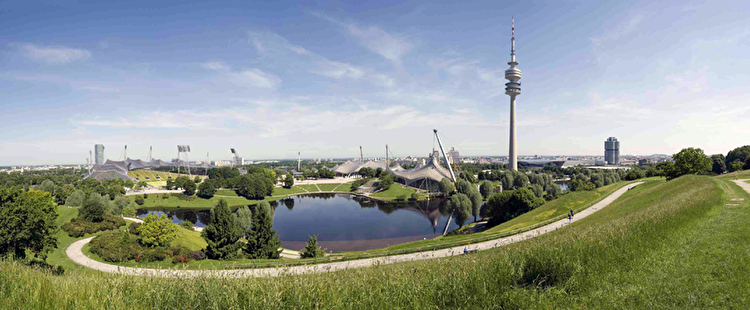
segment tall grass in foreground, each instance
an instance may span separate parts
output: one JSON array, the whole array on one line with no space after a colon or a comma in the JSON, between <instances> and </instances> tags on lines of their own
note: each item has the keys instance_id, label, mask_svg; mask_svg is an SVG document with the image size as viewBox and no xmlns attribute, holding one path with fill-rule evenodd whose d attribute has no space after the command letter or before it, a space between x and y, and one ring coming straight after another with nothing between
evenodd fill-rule
<instances>
[{"instance_id":1,"label":"tall grass in foreground","mask_svg":"<svg viewBox=\"0 0 750 310\"><path fill-rule=\"evenodd\" d=\"M60 309L106 308L111 309L177 309L334 308L340 309L359 308L401 309L522 308L715 308L746 305L748 292L747 245L749 216L746 208L727 209L722 205L726 198L718 182L726 182L706 177L686 176L667 183L651 182L629 191L610 206L568 227L537 238L498 249L457 257L380 266L325 274L255 279L175 279L145 278L104 274L99 275L79 274L57 277L13 263L0 262L0 304L7 308Z\"/></svg>"}]
</instances>

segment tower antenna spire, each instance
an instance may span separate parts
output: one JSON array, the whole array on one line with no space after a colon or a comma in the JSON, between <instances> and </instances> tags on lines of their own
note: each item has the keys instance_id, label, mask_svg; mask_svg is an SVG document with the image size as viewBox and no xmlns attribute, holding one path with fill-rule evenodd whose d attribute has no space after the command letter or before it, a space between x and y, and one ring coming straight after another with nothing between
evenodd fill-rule
<instances>
[{"instance_id":1,"label":"tower antenna spire","mask_svg":"<svg viewBox=\"0 0 750 310\"><path fill-rule=\"evenodd\" d=\"M512 29L511 48L511 62L516 62L515 57L515 32L514 21L514 17L512 17Z\"/></svg>"},{"instance_id":2,"label":"tower antenna spire","mask_svg":"<svg viewBox=\"0 0 750 310\"><path fill-rule=\"evenodd\" d=\"M512 170L517 170L517 153L516 142L517 138L515 126L516 112L515 113L516 103L516 96L520 95L521 91L521 84L519 81L521 78L521 70L515 67L518 65L515 58L515 32L514 17L512 17L511 57L511 61L507 64L511 67L505 71L505 77L509 82L505 84L505 94L510 96L510 135L508 168Z\"/></svg>"}]
</instances>

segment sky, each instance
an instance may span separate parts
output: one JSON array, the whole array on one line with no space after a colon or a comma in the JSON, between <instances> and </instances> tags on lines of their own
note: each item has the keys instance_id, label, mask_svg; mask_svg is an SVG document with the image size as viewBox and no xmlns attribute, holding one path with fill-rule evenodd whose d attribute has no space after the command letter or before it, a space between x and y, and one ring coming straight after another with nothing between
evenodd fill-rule
<instances>
[{"instance_id":1,"label":"sky","mask_svg":"<svg viewBox=\"0 0 750 310\"><path fill-rule=\"evenodd\" d=\"M685 147L700 147L708 154L723 153L750 142L750 1L555 1L350 1L319 1L255 3L249 1L197 3L182 1L2 1L0 8L0 165L41 164L83 164L95 143L105 144L105 158L120 160L126 144L129 158L146 158L151 145L154 158L175 159L177 144L191 145L190 160L231 159L230 147L249 160L276 158L334 158L358 157L361 145L366 157L384 156L387 143L393 156L425 156L436 146L431 129L439 130L446 148L455 147L464 156L508 155L509 97L504 94L504 72L509 66L511 17L515 16L517 61L522 72L522 93L517 98L518 155L603 155L605 138L615 136L621 143L621 154L673 154Z\"/></svg>"}]
</instances>

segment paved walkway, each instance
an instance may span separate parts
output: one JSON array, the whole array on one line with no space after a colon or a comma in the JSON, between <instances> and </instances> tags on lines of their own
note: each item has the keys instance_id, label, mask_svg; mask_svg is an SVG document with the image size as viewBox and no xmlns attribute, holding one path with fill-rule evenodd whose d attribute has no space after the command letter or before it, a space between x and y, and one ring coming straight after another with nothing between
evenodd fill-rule
<instances>
[{"instance_id":1,"label":"paved walkway","mask_svg":"<svg viewBox=\"0 0 750 310\"><path fill-rule=\"evenodd\" d=\"M747 192L750 193L750 183L746 183L746 181L750 180L750 179L742 179L738 180L732 180L732 181Z\"/></svg>"},{"instance_id":2,"label":"paved walkway","mask_svg":"<svg viewBox=\"0 0 750 310\"><path fill-rule=\"evenodd\" d=\"M253 269L213 270L152 269L116 266L95 261L85 256L82 252L82 247L95 237L91 237L74 242L66 250L66 254L77 264L100 271L130 275L186 278L199 277L240 278L249 277L262 277L305 274L310 273L320 273L379 265L461 255L463 252L464 246L432 251L348 261L299 266ZM498 247L536 237L568 225L571 221L564 219L539 228L515 235L466 246L470 250L484 250ZM644 182L638 182L624 186L599 202L574 216L572 222L577 221L605 207L618 198L628 190Z\"/></svg>"}]
</instances>

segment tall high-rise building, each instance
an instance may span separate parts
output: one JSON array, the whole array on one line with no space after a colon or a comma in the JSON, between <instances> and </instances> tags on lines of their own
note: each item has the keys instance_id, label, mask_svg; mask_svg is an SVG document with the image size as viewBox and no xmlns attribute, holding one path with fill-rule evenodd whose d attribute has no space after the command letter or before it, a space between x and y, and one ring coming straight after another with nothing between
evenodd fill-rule
<instances>
[{"instance_id":1,"label":"tall high-rise building","mask_svg":"<svg viewBox=\"0 0 750 310\"><path fill-rule=\"evenodd\" d=\"M620 146L620 142L614 137L609 137L605 142L605 160L608 165L615 165L619 164Z\"/></svg>"},{"instance_id":2,"label":"tall high-rise building","mask_svg":"<svg viewBox=\"0 0 750 310\"><path fill-rule=\"evenodd\" d=\"M511 67L505 71L505 78L510 81L504 85L506 85L506 94L510 96L510 130L509 155L509 169L517 170L517 154L516 143L515 118L516 114L515 112L516 96L520 94L521 89L520 87L522 83L518 82L521 78L521 70L515 67L518 65L515 58L515 42L514 19L512 19L511 57L511 61L507 63Z\"/></svg>"},{"instance_id":3,"label":"tall high-rise building","mask_svg":"<svg viewBox=\"0 0 750 310\"><path fill-rule=\"evenodd\" d=\"M454 147L451 147L451 150L447 152L447 156L448 154L450 164L455 164L460 162L461 158L459 152L460 151L455 150Z\"/></svg>"},{"instance_id":4,"label":"tall high-rise building","mask_svg":"<svg viewBox=\"0 0 750 310\"><path fill-rule=\"evenodd\" d=\"M104 164L105 160L104 155L104 145L100 144L96 144L95 147L95 164Z\"/></svg>"}]
</instances>

